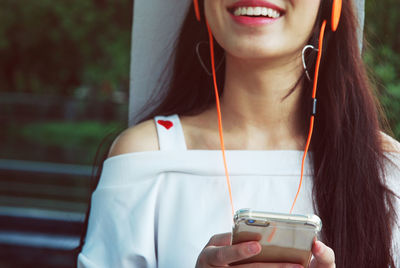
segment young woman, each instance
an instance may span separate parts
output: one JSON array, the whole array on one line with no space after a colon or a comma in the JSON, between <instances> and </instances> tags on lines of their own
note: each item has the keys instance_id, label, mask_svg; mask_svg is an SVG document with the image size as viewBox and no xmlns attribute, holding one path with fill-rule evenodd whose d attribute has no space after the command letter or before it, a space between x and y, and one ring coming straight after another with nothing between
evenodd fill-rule
<instances>
[{"instance_id":1,"label":"young woman","mask_svg":"<svg viewBox=\"0 0 400 268\"><path fill-rule=\"evenodd\" d=\"M219 90L227 168L230 178L234 208L250 208L263 211L289 212L299 185L302 157L307 138L312 110L311 98L317 53L311 49L305 52L306 73L302 63L302 50L308 44L317 48L321 25L332 9L332 0L267 0L254 1L232 0L205 0L200 2L201 23L197 22L193 6L188 12L177 43L173 79L161 102L143 122L123 132L115 141L105 162L99 184L93 193L86 241L78 259L78 267L224 267L235 261L248 258L261 252L260 244L255 241L230 246L232 218L221 151L213 78L209 77L205 57L198 62L196 52L203 50L198 45L208 39L207 22L216 41L215 61L217 84ZM313 243L311 267L400 267L400 232L398 223L400 183L400 144L381 131L379 109L371 91L359 51L356 20L352 1L344 1L339 25L336 32L326 30L318 83L318 105L314 130L302 185L293 213L300 214L316 213L322 219L323 225L320 240ZM302 267L295 264L273 263L259 263L238 266L243 267ZM267 16L263 20L252 16Z\"/></svg>"}]
</instances>

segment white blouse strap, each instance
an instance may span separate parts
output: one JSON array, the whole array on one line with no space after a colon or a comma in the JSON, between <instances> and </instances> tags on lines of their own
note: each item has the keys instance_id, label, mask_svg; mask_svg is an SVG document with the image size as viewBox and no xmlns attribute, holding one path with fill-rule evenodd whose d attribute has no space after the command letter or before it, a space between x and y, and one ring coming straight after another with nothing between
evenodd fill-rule
<instances>
[{"instance_id":1,"label":"white blouse strap","mask_svg":"<svg viewBox=\"0 0 400 268\"><path fill-rule=\"evenodd\" d=\"M159 145L161 151L170 150L186 150L187 148L182 127L178 114L167 116L159 116L153 117L156 125L158 136Z\"/></svg>"}]
</instances>

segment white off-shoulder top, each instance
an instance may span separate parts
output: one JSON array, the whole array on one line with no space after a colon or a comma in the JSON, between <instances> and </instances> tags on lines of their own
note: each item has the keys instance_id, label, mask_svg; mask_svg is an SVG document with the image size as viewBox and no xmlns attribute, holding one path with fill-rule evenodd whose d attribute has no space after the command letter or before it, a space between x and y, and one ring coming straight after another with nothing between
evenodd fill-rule
<instances>
[{"instance_id":1,"label":"white off-shoulder top","mask_svg":"<svg viewBox=\"0 0 400 268\"><path fill-rule=\"evenodd\" d=\"M98 187L93 194L86 241L82 251L78 257L78 268L108 267L166 267L183 268L194 267L199 254L212 235L220 233L230 232L232 228L232 215L221 152L217 150L187 150L181 124L177 115L165 117L155 117L160 147L160 151L130 153L109 158L105 161ZM255 151L227 150L226 154L232 187L234 209L249 208L256 210L276 212L289 212L299 184L302 151ZM310 162L307 162L301 191L293 213L307 214L314 213L312 199L312 182ZM395 193L400 194L400 154L387 154L393 163L387 166L387 175L388 185ZM398 224L394 230L393 249L397 266L400 267L400 228ZM397 213L400 214L400 200L396 199Z\"/></svg>"}]
</instances>

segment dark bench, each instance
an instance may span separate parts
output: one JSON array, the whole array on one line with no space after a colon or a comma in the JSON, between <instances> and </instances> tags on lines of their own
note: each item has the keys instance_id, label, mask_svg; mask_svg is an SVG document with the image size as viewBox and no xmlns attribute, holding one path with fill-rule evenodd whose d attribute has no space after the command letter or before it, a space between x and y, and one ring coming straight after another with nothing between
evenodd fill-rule
<instances>
[{"instance_id":1,"label":"dark bench","mask_svg":"<svg viewBox=\"0 0 400 268\"><path fill-rule=\"evenodd\" d=\"M76 248L79 243L90 193L90 185L91 167L59 164L43 163L20 161L0 160L0 267L75 267L77 254Z\"/></svg>"}]
</instances>

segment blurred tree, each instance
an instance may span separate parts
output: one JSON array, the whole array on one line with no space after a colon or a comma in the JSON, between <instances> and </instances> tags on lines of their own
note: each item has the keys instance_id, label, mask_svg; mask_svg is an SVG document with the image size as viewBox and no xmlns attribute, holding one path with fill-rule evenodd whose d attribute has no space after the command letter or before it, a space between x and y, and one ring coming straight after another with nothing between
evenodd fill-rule
<instances>
[{"instance_id":1,"label":"blurred tree","mask_svg":"<svg viewBox=\"0 0 400 268\"><path fill-rule=\"evenodd\" d=\"M78 1L60 0L56 1L48 0L33 1L25 0L1 0L0 5L0 61L0 75L1 91L52 94L67 96L73 95L76 88L83 85L97 92L102 92L107 95L113 90L123 87L127 89L129 83L130 41L131 36L132 0L94 0Z\"/></svg>"},{"instance_id":2,"label":"blurred tree","mask_svg":"<svg viewBox=\"0 0 400 268\"><path fill-rule=\"evenodd\" d=\"M364 57L366 62L371 70L373 71L382 104L386 112L389 122L396 137L400 140L400 30L400 1L396 0L368 0L366 3L366 39L370 42Z\"/></svg>"}]
</instances>

